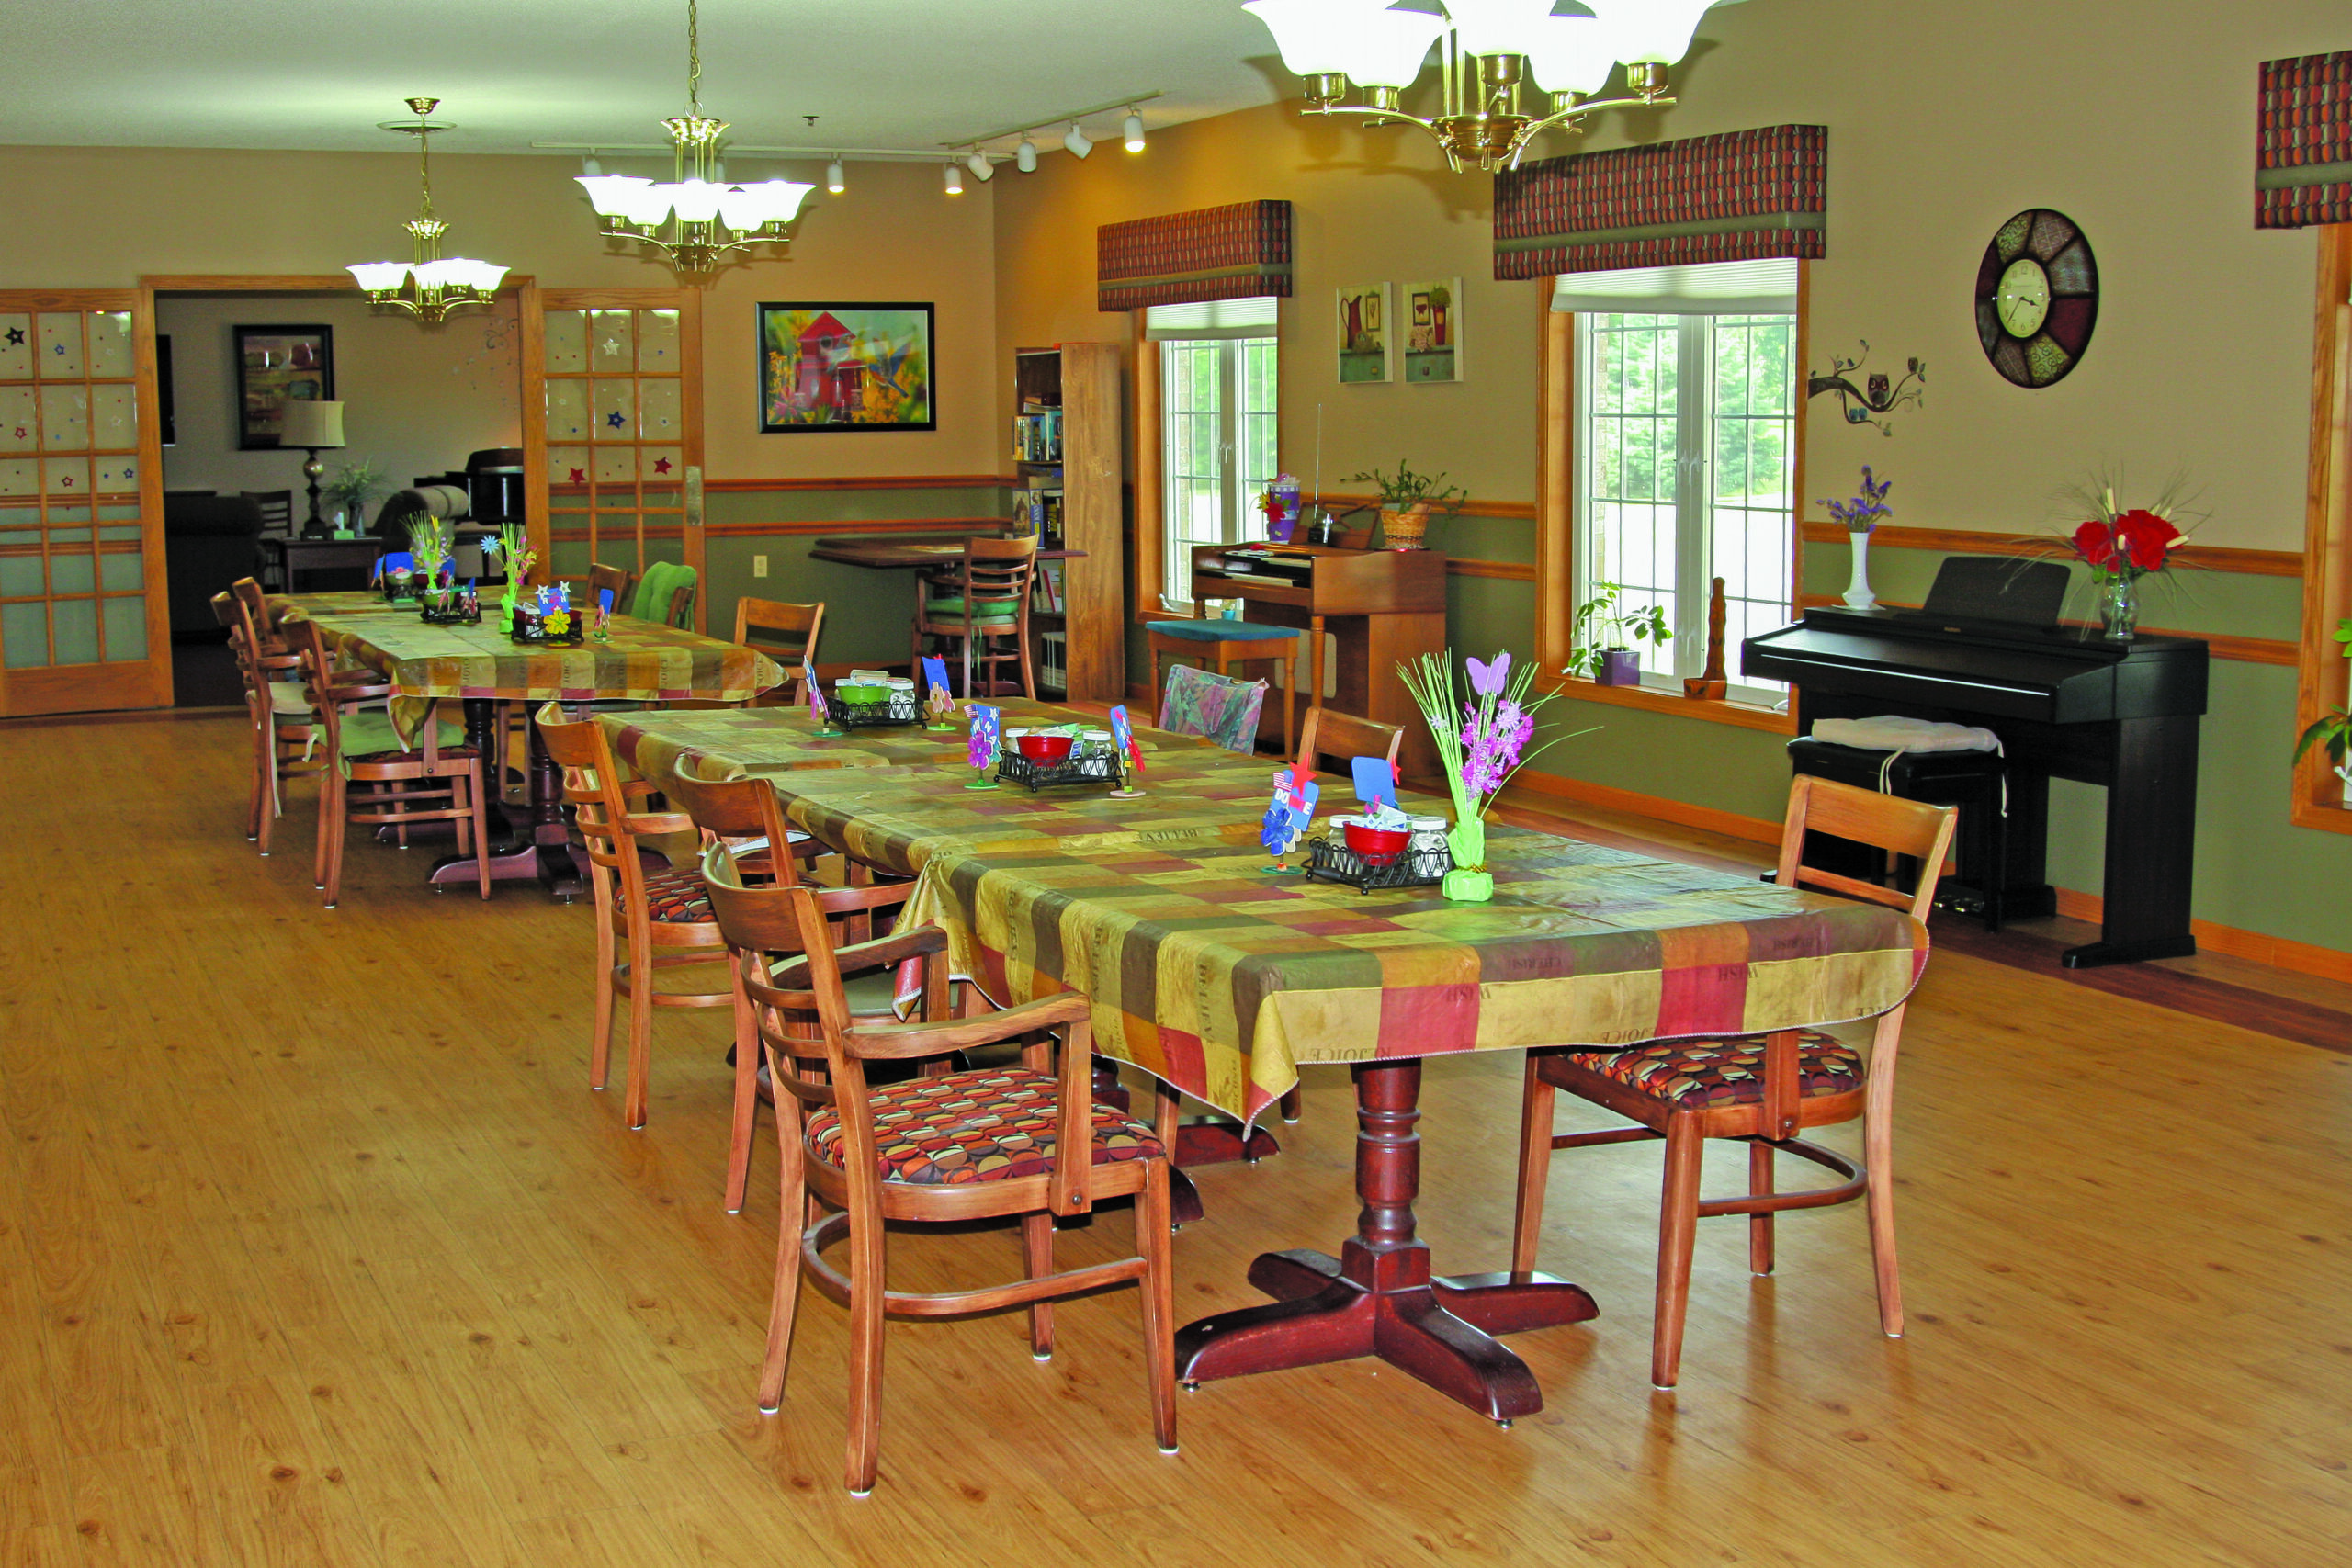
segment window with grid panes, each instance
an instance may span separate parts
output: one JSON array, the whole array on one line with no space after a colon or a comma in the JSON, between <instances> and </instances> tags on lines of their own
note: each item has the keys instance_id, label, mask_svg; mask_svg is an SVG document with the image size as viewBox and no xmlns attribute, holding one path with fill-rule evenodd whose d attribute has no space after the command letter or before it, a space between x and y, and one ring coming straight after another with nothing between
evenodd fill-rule
<instances>
[{"instance_id":1,"label":"window with grid panes","mask_svg":"<svg viewBox=\"0 0 2352 1568\"><path fill-rule=\"evenodd\" d=\"M1704 670L1711 579L1725 580L1725 646L1785 624L1791 612L1795 513L1792 489L1797 410L1794 310L1773 298L1728 302L1690 288L1691 277L1716 268L1674 268L1657 302L1699 310L1639 310L1641 278L1613 278L1618 294L1578 297L1565 277L1558 299L1576 299L1577 383L1575 479L1577 604L1616 582L1626 613L1658 605L1675 636L1665 647L1638 642L1645 683L1671 689ZM1734 694L1777 704L1786 694L1780 682L1739 682L1733 657ZM1752 293L1756 279L1723 269ZM1781 263L1785 277L1793 295L1793 263Z\"/></svg>"},{"instance_id":2,"label":"window with grid panes","mask_svg":"<svg viewBox=\"0 0 2352 1568\"><path fill-rule=\"evenodd\" d=\"M1146 324L1149 335L1159 341L1161 371L1165 488L1162 600L1170 606L1191 603L1191 552L1193 546L1235 543L1265 537L1265 521L1256 501L1276 476L1278 365L1274 299L1263 298L1151 309Z\"/></svg>"}]
</instances>

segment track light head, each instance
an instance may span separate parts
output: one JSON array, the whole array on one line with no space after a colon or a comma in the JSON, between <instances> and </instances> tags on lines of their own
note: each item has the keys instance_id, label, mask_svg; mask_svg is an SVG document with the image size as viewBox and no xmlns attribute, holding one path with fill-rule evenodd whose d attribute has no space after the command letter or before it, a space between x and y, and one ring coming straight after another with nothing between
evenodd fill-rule
<instances>
[{"instance_id":1,"label":"track light head","mask_svg":"<svg viewBox=\"0 0 2352 1568\"><path fill-rule=\"evenodd\" d=\"M1024 135L1016 151L1015 161L1017 169L1023 174L1035 173L1036 167L1037 149L1033 140Z\"/></svg>"},{"instance_id":2,"label":"track light head","mask_svg":"<svg viewBox=\"0 0 2352 1568\"><path fill-rule=\"evenodd\" d=\"M1125 150L1132 153L1143 152L1146 146L1145 130L1139 113L1130 110L1123 123L1123 138Z\"/></svg>"},{"instance_id":3,"label":"track light head","mask_svg":"<svg viewBox=\"0 0 2352 1568\"><path fill-rule=\"evenodd\" d=\"M978 181L985 183L991 179L993 175L993 164L984 152L976 148L966 161L966 165Z\"/></svg>"},{"instance_id":4,"label":"track light head","mask_svg":"<svg viewBox=\"0 0 2352 1568\"><path fill-rule=\"evenodd\" d=\"M1094 143L1085 136L1079 124L1073 120L1069 132L1063 141L1064 147L1076 157L1082 160L1088 156L1093 149Z\"/></svg>"},{"instance_id":5,"label":"track light head","mask_svg":"<svg viewBox=\"0 0 2352 1568\"><path fill-rule=\"evenodd\" d=\"M845 189L845 175L842 161L836 160L828 164L825 174L826 189L832 194L842 194Z\"/></svg>"},{"instance_id":6,"label":"track light head","mask_svg":"<svg viewBox=\"0 0 2352 1568\"><path fill-rule=\"evenodd\" d=\"M958 196L964 192L960 166L951 160L942 167L945 192L951 196Z\"/></svg>"}]
</instances>

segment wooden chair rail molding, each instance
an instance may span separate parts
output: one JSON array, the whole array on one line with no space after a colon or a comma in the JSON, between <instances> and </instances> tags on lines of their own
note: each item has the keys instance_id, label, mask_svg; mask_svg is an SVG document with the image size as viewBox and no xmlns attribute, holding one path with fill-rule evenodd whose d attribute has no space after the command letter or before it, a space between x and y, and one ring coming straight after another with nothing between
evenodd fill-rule
<instances>
[{"instance_id":1,"label":"wooden chair rail molding","mask_svg":"<svg viewBox=\"0 0 2352 1568\"><path fill-rule=\"evenodd\" d=\"M997 517L944 517L910 519L846 519L772 521L707 525L703 531L707 537L750 536L787 536L867 534L944 534L1003 528L1009 520ZM648 513L647 538L678 537L684 525L676 521L663 525L651 521L661 513ZM550 536L556 542L584 542L590 536L587 527L556 526Z\"/></svg>"},{"instance_id":2,"label":"wooden chair rail molding","mask_svg":"<svg viewBox=\"0 0 2352 1568\"><path fill-rule=\"evenodd\" d=\"M2049 535L2015 534L1882 525L1871 536L1879 548L1913 549L1983 555L2050 554L2062 547L2063 542ZM2190 545L2178 548L2173 556L2181 565L2207 570L2278 577L2301 577L2304 558L2297 552ZM1809 544L1845 544L1848 530L1834 522L1808 521L1803 525L1803 538Z\"/></svg>"},{"instance_id":3,"label":"wooden chair rail molding","mask_svg":"<svg viewBox=\"0 0 2352 1568\"><path fill-rule=\"evenodd\" d=\"M1471 501L1451 513L1433 508L1433 514L1456 514L1472 517L1532 522L1537 510L1532 502L1480 502ZM1352 507L1379 507L1380 498L1375 494L1355 494L1333 492L1302 494L1302 504L1324 505L1336 512Z\"/></svg>"},{"instance_id":4,"label":"wooden chair rail molding","mask_svg":"<svg viewBox=\"0 0 2352 1568\"><path fill-rule=\"evenodd\" d=\"M2206 642L2213 657L2238 661L2292 666L2297 662L2298 644L2283 640L2251 637L2208 632L2148 626L2141 628L2149 635L2200 639ZM1812 594L1802 597L1801 605L1806 608L1828 606L1843 603L1837 595ZM1917 609L1919 605L1882 600L1883 607L1894 609ZM2087 627L2095 623L2072 619L2061 624Z\"/></svg>"},{"instance_id":5,"label":"wooden chair rail molding","mask_svg":"<svg viewBox=\"0 0 2352 1568\"><path fill-rule=\"evenodd\" d=\"M903 476L877 475L784 478L780 477L706 479L706 492L761 493L833 491L948 489L1001 487L1014 482L1009 476L988 473Z\"/></svg>"}]
</instances>

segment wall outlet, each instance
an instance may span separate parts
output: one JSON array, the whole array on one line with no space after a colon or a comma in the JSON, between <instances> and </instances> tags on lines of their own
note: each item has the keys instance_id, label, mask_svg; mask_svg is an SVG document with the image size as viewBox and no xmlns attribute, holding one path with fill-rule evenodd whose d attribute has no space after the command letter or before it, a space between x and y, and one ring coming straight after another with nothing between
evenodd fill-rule
<instances>
[{"instance_id":1,"label":"wall outlet","mask_svg":"<svg viewBox=\"0 0 2352 1568\"><path fill-rule=\"evenodd\" d=\"M765 578L768 574L768 557L763 553L752 557L752 575L755 578Z\"/></svg>"}]
</instances>

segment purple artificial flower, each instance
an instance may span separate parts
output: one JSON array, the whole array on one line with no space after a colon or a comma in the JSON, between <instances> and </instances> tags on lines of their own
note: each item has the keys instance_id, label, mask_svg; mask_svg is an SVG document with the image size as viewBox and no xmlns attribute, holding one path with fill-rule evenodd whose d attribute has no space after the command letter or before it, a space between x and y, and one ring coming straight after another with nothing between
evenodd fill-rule
<instances>
[{"instance_id":1,"label":"purple artificial flower","mask_svg":"<svg viewBox=\"0 0 2352 1568\"><path fill-rule=\"evenodd\" d=\"M1508 649L1498 653L1491 661L1483 664L1476 659L1466 659L1470 684L1475 693L1484 696L1499 696L1505 689L1510 660Z\"/></svg>"},{"instance_id":2,"label":"purple artificial flower","mask_svg":"<svg viewBox=\"0 0 2352 1568\"><path fill-rule=\"evenodd\" d=\"M1892 481L1875 481L1871 468L1866 464L1862 468L1861 491L1849 502L1826 501L1822 502L1834 519L1852 532L1867 533L1872 531L1877 519L1892 515L1892 509L1884 504L1884 498L1891 490Z\"/></svg>"}]
</instances>

